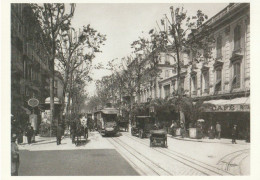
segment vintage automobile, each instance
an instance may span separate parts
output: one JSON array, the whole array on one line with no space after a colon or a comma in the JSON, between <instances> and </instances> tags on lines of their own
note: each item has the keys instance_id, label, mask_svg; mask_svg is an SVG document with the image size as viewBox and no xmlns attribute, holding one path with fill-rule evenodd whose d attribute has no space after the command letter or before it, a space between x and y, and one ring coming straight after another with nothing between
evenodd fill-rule
<instances>
[{"instance_id":1,"label":"vintage automobile","mask_svg":"<svg viewBox=\"0 0 260 180\"><path fill-rule=\"evenodd\" d=\"M104 108L100 110L95 112L95 113L97 120L97 128L101 135L104 136L109 135L113 135L117 134L118 130L118 125L117 120L118 110L114 108Z\"/></svg>"},{"instance_id":2,"label":"vintage automobile","mask_svg":"<svg viewBox=\"0 0 260 180\"><path fill-rule=\"evenodd\" d=\"M150 133L150 147L157 146L166 147L167 149L167 133L164 129L160 129L158 130L151 130Z\"/></svg>"},{"instance_id":3,"label":"vintage automobile","mask_svg":"<svg viewBox=\"0 0 260 180\"><path fill-rule=\"evenodd\" d=\"M123 131L128 132L128 129L129 123L128 119L124 118L121 116L119 117L118 118L118 124L119 130L125 130Z\"/></svg>"},{"instance_id":4,"label":"vintage automobile","mask_svg":"<svg viewBox=\"0 0 260 180\"><path fill-rule=\"evenodd\" d=\"M136 116L134 120L134 123L132 124L131 133L133 136L139 136L139 138L142 138L149 137L150 133L150 130L153 130L154 126L154 122L155 122L154 118L153 118L149 116Z\"/></svg>"}]
</instances>

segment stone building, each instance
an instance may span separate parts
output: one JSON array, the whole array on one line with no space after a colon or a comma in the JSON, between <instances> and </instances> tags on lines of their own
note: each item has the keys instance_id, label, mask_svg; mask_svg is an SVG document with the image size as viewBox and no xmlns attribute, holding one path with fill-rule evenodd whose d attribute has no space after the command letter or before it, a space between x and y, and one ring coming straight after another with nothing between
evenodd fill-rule
<instances>
[{"instance_id":1,"label":"stone building","mask_svg":"<svg viewBox=\"0 0 260 180\"><path fill-rule=\"evenodd\" d=\"M49 65L49 58L48 53L42 44L39 36L42 32L40 26L35 19L33 12L29 5L30 4L13 3L11 6L11 71L11 112L15 117L20 125L25 126L29 121L29 115L33 113L37 115L38 123L40 123L40 112L44 110L40 105L45 103L46 98L50 97L50 91L49 78L50 74ZM34 97L39 100L39 106L32 109L28 104L28 100ZM58 83L55 84L60 87L60 79L57 75L55 78ZM61 94L58 91L57 94Z\"/></svg>"},{"instance_id":2,"label":"stone building","mask_svg":"<svg viewBox=\"0 0 260 180\"><path fill-rule=\"evenodd\" d=\"M194 102L201 100L212 105L211 108L206 109L202 116L205 120L205 126L214 125L218 120L223 127L223 136L229 136L232 125L237 124L240 129L242 138L244 132L250 130L250 43L250 3L231 3L226 7L207 21L206 24L213 28L213 35L216 41L212 46L212 58L208 63L202 62L192 65L188 65L192 58L191 54L182 54L181 58L185 65L181 69L181 87L183 95L192 98ZM156 79L156 83L150 82L142 83L141 98L141 102L146 102L150 99L172 97L176 94L177 88L177 80L176 63L172 57L175 54L170 55L162 52L160 56L161 61L159 65L161 72Z\"/></svg>"}]
</instances>

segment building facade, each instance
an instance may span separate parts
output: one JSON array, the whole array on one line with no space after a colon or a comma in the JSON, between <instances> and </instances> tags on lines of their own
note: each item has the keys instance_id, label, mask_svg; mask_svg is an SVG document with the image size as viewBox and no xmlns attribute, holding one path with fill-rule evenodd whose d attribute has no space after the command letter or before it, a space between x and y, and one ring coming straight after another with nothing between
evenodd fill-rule
<instances>
[{"instance_id":1,"label":"building facade","mask_svg":"<svg viewBox=\"0 0 260 180\"><path fill-rule=\"evenodd\" d=\"M200 63L189 65L193 57L189 54L182 54L181 59L184 65L181 69L181 80L180 85L184 96L192 98L194 102L201 100L212 105L210 109L205 110L202 116L206 122L206 126L215 125L218 120L223 127L223 133L226 137L230 136L230 131L233 125L237 123L242 135L246 131L250 131L250 3L230 3L227 7L222 10L205 23L213 28L212 34L215 39L215 43L211 45L212 51L212 57L207 63L202 61ZM141 102L144 103L151 99L173 97L176 93L178 88L176 62L173 53L162 53L160 55L160 64L158 65L161 71L155 81L142 84L141 93Z\"/></svg>"},{"instance_id":2,"label":"building facade","mask_svg":"<svg viewBox=\"0 0 260 180\"><path fill-rule=\"evenodd\" d=\"M39 100L39 104L43 104L46 98L49 97L49 76L50 72L49 67L49 58L46 51L40 41L35 32L41 32L39 24L35 24L34 18L32 10L28 4L11 4L11 112L22 126L25 126L29 121L29 115L33 113L37 115L40 120L40 113L41 109L39 107L31 108L28 104L28 100L34 97Z\"/></svg>"}]
</instances>

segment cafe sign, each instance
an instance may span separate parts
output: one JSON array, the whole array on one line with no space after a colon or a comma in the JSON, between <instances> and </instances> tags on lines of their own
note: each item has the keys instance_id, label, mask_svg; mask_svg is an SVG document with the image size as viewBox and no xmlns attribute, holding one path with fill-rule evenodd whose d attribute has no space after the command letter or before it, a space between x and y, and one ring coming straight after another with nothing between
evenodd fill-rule
<instances>
[{"instance_id":1,"label":"cafe sign","mask_svg":"<svg viewBox=\"0 0 260 180\"><path fill-rule=\"evenodd\" d=\"M32 107L35 107L39 105L39 100L35 98L32 98L28 100L28 105Z\"/></svg>"},{"instance_id":2,"label":"cafe sign","mask_svg":"<svg viewBox=\"0 0 260 180\"><path fill-rule=\"evenodd\" d=\"M205 112L249 112L250 110L250 105L248 104L232 104L230 105L213 105L210 107L206 108Z\"/></svg>"}]
</instances>

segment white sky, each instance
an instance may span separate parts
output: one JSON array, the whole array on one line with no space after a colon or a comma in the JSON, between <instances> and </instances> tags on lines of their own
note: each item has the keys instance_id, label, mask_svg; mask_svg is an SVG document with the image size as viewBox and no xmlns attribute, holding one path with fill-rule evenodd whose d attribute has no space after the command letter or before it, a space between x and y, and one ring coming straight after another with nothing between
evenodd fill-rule
<instances>
[{"instance_id":1,"label":"white sky","mask_svg":"<svg viewBox=\"0 0 260 180\"><path fill-rule=\"evenodd\" d=\"M225 3L213 3L203 4L199 3L193 4L189 3L185 4L151 4L153 3L143 4L138 3L132 4L128 3L120 4L102 4L78 3L76 6L76 10L72 22L72 26L76 29L80 28L84 25L89 24L100 33L107 35L107 40L101 49L103 52L97 55L93 62L94 65L100 63L106 65L108 61L117 58L121 58L130 54L132 50L131 51L130 45L133 41L138 39L138 37L148 33L150 29L157 27L156 22L157 20L160 25L160 20L165 14L169 14L169 6L179 7L183 6L189 15L195 15L198 9L202 10L210 18L229 4ZM93 76L94 80L101 79L103 76L111 74L106 70L93 70ZM95 92L95 84L93 81L87 88L88 93L92 96Z\"/></svg>"}]
</instances>

